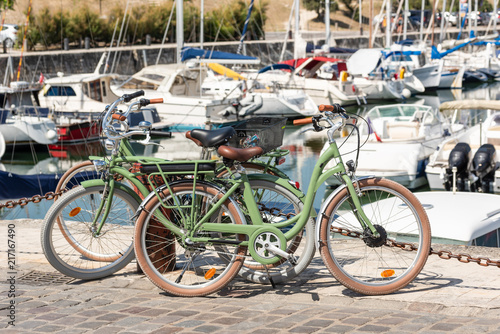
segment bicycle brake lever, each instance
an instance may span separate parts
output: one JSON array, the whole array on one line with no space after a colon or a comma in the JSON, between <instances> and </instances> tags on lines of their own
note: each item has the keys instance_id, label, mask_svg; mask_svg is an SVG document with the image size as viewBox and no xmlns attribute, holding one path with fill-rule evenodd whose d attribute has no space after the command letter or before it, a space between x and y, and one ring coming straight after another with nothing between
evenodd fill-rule
<instances>
[{"instance_id":1,"label":"bicycle brake lever","mask_svg":"<svg viewBox=\"0 0 500 334\"><path fill-rule=\"evenodd\" d=\"M309 131L316 131L315 128L311 127L307 128L303 130L300 131L300 134L302 134Z\"/></svg>"}]
</instances>

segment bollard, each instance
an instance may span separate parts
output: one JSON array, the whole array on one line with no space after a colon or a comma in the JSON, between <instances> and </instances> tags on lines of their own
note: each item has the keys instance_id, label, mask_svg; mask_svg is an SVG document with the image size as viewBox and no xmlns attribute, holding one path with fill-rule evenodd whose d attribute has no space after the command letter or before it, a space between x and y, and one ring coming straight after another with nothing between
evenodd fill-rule
<instances>
[{"instance_id":1,"label":"bollard","mask_svg":"<svg viewBox=\"0 0 500 334\"><path fill-rule=\"evenodd\" d=\"M85 44L85 49L90 49L90 39L89 37L85 37L84 46Z\"/></svg>"},{"instance_id":2,"label":"bollard","mask_svg":"<svg viewBox=\"0 0 500 334\"><path fill-rule=\"evenodd\" d=\"M151 45L151 36L152 35L148 34L146 36L146 45L149 46Z\"/></svg>"},{"instance_id":3,"label":"bollard","mask_svg":"<svg viewBox=\"0 0 500 334\"><path fill-rule=\"evenodd\" d=\"M63 48L65 51L69 50L69 40L68 38L64 38L63 41Z\"/></svg>"},{"instance_id":4,"label":"bollard","mask_svg":"<svg viewBox=\"0 0 500 334\"><path fill-rule=\"evenodd\" d=\"M7 50L6 39L5 39L2 44L3 46L3 53L7 53Z\"/></svg>"}]
</instances>

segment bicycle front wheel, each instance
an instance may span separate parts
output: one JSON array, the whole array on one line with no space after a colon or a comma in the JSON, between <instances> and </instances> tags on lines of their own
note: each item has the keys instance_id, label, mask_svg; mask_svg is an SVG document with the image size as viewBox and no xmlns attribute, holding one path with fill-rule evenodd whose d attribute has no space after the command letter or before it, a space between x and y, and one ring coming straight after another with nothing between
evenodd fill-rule
<instances>
[{"instance_id":1,"label":"bicycle front wheel","mask_svg":"<svg viewBox=\"0 0 500 334\"><path fill-rule=\"evenodd\" d=\"M133 246L134 216L139 204L133 197L123 190L115 189L112 200L110 212L100 231L97 233L97 226L93 224L96 211L103 199L104 186L95 186L90 188L77 187L67 192L51 206L45 218L41 236L42 248L47 259L52 266L65 275L76 278L88 280L101 278L110 275L126 266L134 257ZM98 224L101 219L97 219Z\"/></svg>"},{"instance_id":2,"label":"bicycle front wheel","mask_svg":"<svg viewBox=\"0 0 500 334\"><path fill-rule=\"evenodd\" d=\"M207 214L214 204L224 195L219 189L200 182L193 187L193 181L182 181L171 185L171 192L165 187L161 193L161 201L156 195L143 204L144 209L137 219L134 242L137 260L146 276L159 288L174 295L181 296L204 296L218 291L230 282L240 270L246 254L246 248L238 244L246 239L244 235L199 231L194 235L208 238L209 242L193 242L186 238L176 236L172 230L161 223L162 219L167 219L174 225L182 229L188 235L190 226ZM230 200L226 200L214 213L209 219L209 223L230 224L243 224L240 213Z\"/></svg>"},{"instance_id":3,"label":"bicycle front wheel","mask_svg":"<svg viewBox=\"0 0 500 334\"><path fill-rule=\"evenodd\" d=\"M334 196L327 205L319 227L320 231L320 253L327 268L338 281L350 289L366 295L378 295L391 293L405 287L419 274L425 264L430 251L431 235L429 220L420 202L408 189L393 181L377 178L359 180L360 200L364 212L379 233L379 237L374 238L368 228L362 228L356 215L350 194L344 189Z\"/></svg>"}]
</instances>

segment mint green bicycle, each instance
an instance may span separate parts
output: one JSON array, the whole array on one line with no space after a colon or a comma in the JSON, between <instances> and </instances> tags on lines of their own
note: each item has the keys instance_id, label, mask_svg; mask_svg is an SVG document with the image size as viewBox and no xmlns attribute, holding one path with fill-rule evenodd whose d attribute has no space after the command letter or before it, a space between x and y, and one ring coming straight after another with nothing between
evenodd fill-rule
<instances>
[{"instance_id":1,"label":"mint green bicycle","mask_svg":"<svg viewBox=\"0 0 500 334\"><path fill-rule=\"evenodd\" d=\"M138 263L151 281L162 290L178 296L202 296L216 292L225 286L243 269L251 267L267 273L284 262L296 263L294 240L300 235L310 238L312 231L303 231L313 212L312 204L319 186L329 177L336 175L344 184L326 199L316 219L315 242L328 269L338 281L347 287L362 294L375 295L391 293L405 287L419 274L425 264L430 250L431 236L428 218L420 202L408 189L392 181L379 178L356 179L354 162L347 162L348 170L344 165L333 134L344 127L347 116L340 106L319 106L326 113L294 124L312 123L315 131L327 130L330 146L319 158L313 171L303 206L299 213L288 213L280 208L280 201L267 200L263 207L258 194L251 186L252 175L247 175L241 163L264 153L260 147L240 149L220 145L218 150L227 168L236 167L236 172L230 171L231 177L223 180L199 180L196 176L203 162L195 162L193 178L169 182L168 177L174 175L168 165L157 163L148 172L148 180L152 186L156 178L163 178L165 184L155 189L140 205L134 233L134 246ZM338 163L328 171L323 168L333 158ZM278 186L282 180L266 175L271 184ZM266 223L269 216L281 218L271 224Z\"/></svg>"},{"instance_id":2,"label":"mint green bicycle","mask_svg":"<svg viewBox=\"0 0 500 334\"><path fill-rule=\"evenodd\" d=\"M90 160L71 169L61 178L58 189L71 188L75 185L81 185L70 190L54 203L46 215L41 237L42 247L48 261L59 271L69 276L81 279L96 279L110 275L126 266L134 257L132 240L136 211L142 199L148 195L153 189L166 182L188 178L202 181L207 179L226 178L224 174L233 173L230 169L221 171L217 162L210 160L171 162L160 159L135 155L127 138L139 134L147 137L144 143L148 142L148 127L135 131L128 131L125 121L127 114L150 103L161 103L159 100L142 100L130 104L127 112L121 115L112 113L119 103L140 96L141 92L136 94L126 95L107 108L107 112L103 119L103 133L107 137L106 146L113 153L108 157L90 157ZM249 260L240 274L249 280L260 283L279 283L294 277L307 267L315 252L314 239L314 223L312 219L290 243L288 249L294 253L297 260L293 262L284 261L269 268L264 268L258 263L252 264ZM280 209L272 212L262 211L267 223L271 224L282 219L283 215L297 214L303 206L301 199L304 195L290 184L289 179L280 179L274 175L270 182L266 175L252 175L250 184L263 210L279 202ZM227 142L232 133L231 128L215 131L197 131L201 146L218 146ZM143 180L151 171L156 169L156 164L162 164L170 175L164 179L156 177L150 185ZM254 162L244 164L250 170L266 172L281 173L269 163L261 163ZM278 159L284 152L279 151L270 154L269 159ZM151 227L157 237L165 237L157 227ZM113 127L111 123L119 123L126 130L120 131Z\"/></svg>"}]
</instances>

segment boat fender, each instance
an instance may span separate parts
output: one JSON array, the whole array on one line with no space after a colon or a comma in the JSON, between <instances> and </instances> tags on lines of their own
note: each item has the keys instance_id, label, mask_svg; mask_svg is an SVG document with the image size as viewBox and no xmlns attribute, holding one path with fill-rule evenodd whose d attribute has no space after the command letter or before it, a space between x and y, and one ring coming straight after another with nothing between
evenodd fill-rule
<instances>
[{"instance_id":1,"label":"boat fender","mask_svg":"<svg viewBox=\"0 0 500 334\"><path fill-rule=\"evenodd\" d=\"M340 76L340 81L344 82L347 81L348 76L348 72L346 71L341 71Z\"/></svg>"},{"instance_id":2,"label":"boat fender","mask_svg":"<svg viewBox=\"0 0 500 334\"><path fill-rule=\"evenodd\" d=\"M400 71L399 72L399 77L400 79L404 79L405 75L405 67L401 67Z\"/></svg>"}]
</instances>

